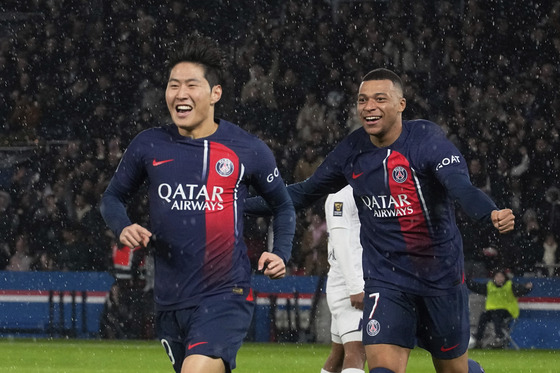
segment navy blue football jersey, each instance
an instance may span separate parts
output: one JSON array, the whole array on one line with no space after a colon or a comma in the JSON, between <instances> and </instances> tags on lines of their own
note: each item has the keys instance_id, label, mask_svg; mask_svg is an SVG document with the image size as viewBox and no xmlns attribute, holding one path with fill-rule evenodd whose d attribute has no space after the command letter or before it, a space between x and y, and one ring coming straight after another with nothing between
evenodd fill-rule
<instances>
[{"instance_id":1,"label":"navy blue football jersey","mask_svg":"<svg viewBox=\"0 0 560 373\"><path fill-rule=\"evenodd\" d=\"M398 289L420 295L442 295L463 281L463 257L461 236L455 221L454 199L474 219L489 219L491 212L497 208L489 197L471 184L465 159L437 125L425 120L404 121L402 135L391 145L381 149L374 145L363 128L358 129L345 138L326 158L311 177L304 182L288 186L296 209L325 194L335 192L347 184L352 185L361 223L361 241L363 248L363 266L366 286L380 286Z\"/></svg>"},{"instance_id":2,"label":"navy blue football jersey","mask_svg":"<svg viewBox=\"0 0 560 373\"><path fill-rule=\"evenodd\" d=\"M124 228L131 224L124 208L130 197L146 180L148 184L150 229L155 250L155 301L159 310L173 310L196 304L199 297L250 288L251 270L246 246L243 240L243 210L248 188L252 185L275 209L275 241L274 252L287 263L290 257L295 221L293 205L276 165L272 152L261 140L229 122L220 120L217 132L205 138L192 139L181 136L174 125L149 129L138 134L129 145L103 197L101 209L105 221L118 237Z\"/></svg>"}]
</instances>

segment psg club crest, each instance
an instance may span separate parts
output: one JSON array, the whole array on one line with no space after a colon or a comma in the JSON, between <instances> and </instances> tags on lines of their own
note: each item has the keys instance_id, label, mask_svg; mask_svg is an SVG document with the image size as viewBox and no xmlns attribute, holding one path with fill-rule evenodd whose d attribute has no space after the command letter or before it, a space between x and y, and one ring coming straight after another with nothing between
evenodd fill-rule
<instances>
[{"instance_id":1,"label":"psg club crest","mask_svg":"<svg viewBox=\"0 0 560 373\"><path fill-rule=\"evenodd\" d=\"M372 336L372 337L377 335L380 331L380 325L378 321L374 319L373 319L369 321L366 327L366 332L367 330L368 335Z\"/></svg>"},{"instance_id":2,"label":"psg club crest","mask_svg":"<svg viewBox=\"0 0 560 373\"><path fill-rule=\"evenodd\" d=\"M402 166L398 166L393 169L392 176L395 182L400 183L404 183L402 182L406 181L408 174L407 170L403 167Z\"/></svg>"},{"instance_id":3,"label":"psg club crest","mask_svg":"<svg viewBox=\"0 0 560 373\"><path fill-rule=\"evenodd\" d=\"M216 164L216 171L219 175L223 177L227 177L231 175L234 171L234 165L232 161L230 159L226 158L221 158Z\"/></svg>"}]
</instances>

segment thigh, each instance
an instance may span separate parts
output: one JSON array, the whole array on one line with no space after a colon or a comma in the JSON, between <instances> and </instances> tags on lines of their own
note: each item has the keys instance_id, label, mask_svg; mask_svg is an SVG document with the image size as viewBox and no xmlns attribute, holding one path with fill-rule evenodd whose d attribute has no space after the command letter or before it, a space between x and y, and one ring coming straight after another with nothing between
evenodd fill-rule
<instances>
[{"instance_id":1,"label":"thigh","mask_svg":"<svg viewBox=\"0 0 560 373\"><path fill-rule=\"evenodd\" d=\"M222 359L201 355L189 355L183 361L181 373L226 373L226 368Z\"/></svg>"},{"instance_id":2,"label":"thigh","mask_svg":"<svg viewBox=\"0 0 560 373\"><path fill-rule=\"evenodd\" d=\"M342 341L339 330L338 329L338 325L336 316L333 314L331 314L331 321L330 328L331 336L331 340L333 343L340 344L342 345Z\"/></svg>"},{"instance_id":3,"label":"thigh","mask_svg":"<svg viewBox=\"0 0 560 373\"><path fill-rule=\"evenodd\" d=\"M184 329L188 330L188 326L190 317L195 308L190 309L167 311L157 311L155 321L156 333L172 364L175 372L180 373L185 354Z\"/></svg>"},{"instance_id":4,"label":"thigh","mask_svg":"<svg viewBox=\"0 0 560 373\"><path fill-rule=\"evenodd\" d=\"M493 316L493 320L499 322L503 323L504 322L507 320L511 319L511 315L507 310L503 309L497 309L499 310L495 310Z\"/></svg>"},{"instance_id":5,"label":"thigh","mask_svg":"<svg viewBox=\"0 0 560 373\"><path fill-rule=\"evenodd\" d=\"M227 373L236 367L235 359L249 328L253 315L254 303L237 294L226 294L228 295L214 297L203 300L192 317L190 329L186 339L186 356L199 355L221 358L224 362Z\"/></svg>"},{"instance_id":6,"label":"thigh","mask_svg":"<svg viewBox=\"0 0 560 373\"><path fill-rule=\"evenodd\" d=\"M227 294L205 298L195 307L174 311L158 312L156 323L157 333L173 365L176 372L180 372L183 361L186 357L193 355L200 355L220 359L228 372L235 368L235 357L246 335L252 319L254 305L253 301L246 300L244 296L235 294Z\"/></svg>"},{"instance_id":7,"label":"thigh","mask_svg":"<svg viewBox=\"0 0 560 373\"><path fill-rule=\"evenodd\" d=\"M374 288L376 289L366 291L364 300L363 321L363 341L364 345L389 344L411 349L415 347L415 333L417 324L416 313L416 307L414 303L414 298L405 293L396 290L383 288Z\"/></svg>"},{"instance_id":8,"label":"thigh","mask_svg":"<svg viewBox=\"0 0 560 373\"><path fill-rule=\"evenodd\" d=\"M457 287L453 293L441 296L431 297L423 297L418 309L418 317L419 321L417 333L418 341L418 345L431 353L433 358L442 359L453 359L462 356L467 350L470 332L468 305L468 292L465 286L462 285Z\"/></svg>"},{"instance_id":9,"label":"thigh","mask_svg":"<svg viewBox=\"0 0 560 373\"><path fill-rule=\"evenodd\" d=\"M485 311L483 312L482 312L479 318L479 323L487 323L492 320L493 314L493 312L491 311Z\"/></svg>"},{"instance_id":10,"label":"thigh","mask_svg":"<svg viewBox=\"0 0 560 373\"><path fill-rule=\"evenodd\" d=\"M351 306L350 298L346 296L327 295L327 300L329 305L329 309L331 313L331 333L333 337L333 342L345 344L349 342L362 341L362 318L363 312Z\"/></svg>"}]
</instances>

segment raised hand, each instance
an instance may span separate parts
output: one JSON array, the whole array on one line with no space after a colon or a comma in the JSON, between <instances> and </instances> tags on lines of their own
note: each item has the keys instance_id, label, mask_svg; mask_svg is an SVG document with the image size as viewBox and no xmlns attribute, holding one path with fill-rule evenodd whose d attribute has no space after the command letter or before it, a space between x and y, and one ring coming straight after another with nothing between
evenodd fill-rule
<instances>
[{"instance_id":1,"label":"raised hand","mask_svg":"<svg viewBox=\"0 0 560 373\"><path fill-rule=\"evenodd\" d=\"M491 215L491 219L494 226L501 233L506 233L513 230L515 222L515 217L511 209L504 209L500 210L496 210L492 211Z\"/></svg>"}]
</instances>

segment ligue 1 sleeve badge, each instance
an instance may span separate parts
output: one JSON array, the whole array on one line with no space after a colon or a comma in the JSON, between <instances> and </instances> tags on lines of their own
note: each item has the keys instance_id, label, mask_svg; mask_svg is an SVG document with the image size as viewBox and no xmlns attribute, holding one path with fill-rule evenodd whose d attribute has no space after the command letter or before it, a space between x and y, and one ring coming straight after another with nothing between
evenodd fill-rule
<instances>
[{"instance_id":1,"label":"ligue 1 sleeve badge","mask_svg":"<svg viewBox=\"0 0 560 373\"><path fill-rule=\"evenodd\" d=\"M232 161L227 158L223 158L216 162L216 171L219 175L223 177L227 177L231 175L234 171L234 165Z\"/></svg>"},{"instance_id":2,"label":"ligue 1 sleeve badge","mask_svg":"<svg viewBox=\"0 0 560 373\"><path fill-rule=\"evenodd\" d=\"M333 208L333 216L342 216L343 214L343 202L335 202Z\"/></svg>"}]
</instances>

